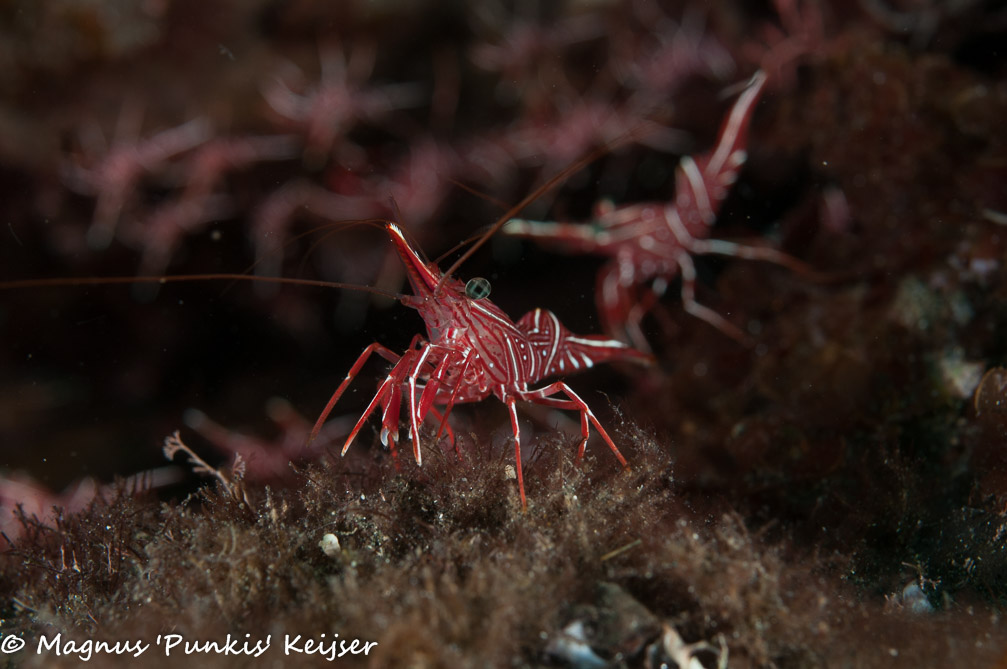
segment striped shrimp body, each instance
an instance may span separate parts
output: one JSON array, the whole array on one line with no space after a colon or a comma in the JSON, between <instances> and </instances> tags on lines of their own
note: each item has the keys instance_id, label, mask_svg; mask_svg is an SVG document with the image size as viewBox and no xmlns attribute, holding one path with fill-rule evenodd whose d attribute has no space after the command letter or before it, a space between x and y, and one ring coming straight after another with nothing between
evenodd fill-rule
<instances>
[{"instance_id":1,"label":"striped shrimp body","mask_svg":"<svg viewBox=\"0 0 1007 669\"><path fill-rule=\"evenodd\" d=\"M802 263L773 248L745 246L732 242L708 239L719 209L747 158L746 147L751 115L766 83L766 75L760 71L755 74L735 103L720 129L717 144L712 151L697 157L683 157L675 173L675 198L670 202L637 203L616 207L609 201L600 202L589 225L513 219L504 226L505 233L531 238L553 245L569 253L605 255L610 258L598 274L597 299L600 314L607 331L620 338L630 340L638 349L647 350L648 346L640 328L641 321L665 291L670 280L681 272L683 303L687 312L702 319L738 341L745 341L745 335L723 317L695 300L696 271L691 254L718 254L776 262L800 271L808 271Z\"/></svg>"},{"instance_id":2,"label":"striped shrimp body","mask_svg":"<svg viewBox=\"0 0 1007 669\"><path fill-rule=\"evenodd\" d=\"M580 413L581 435L578 457L583 456L591 424L624 467L627 462L586 402L563 381L554 381L536 389L531 386L548 377L579 371L598 363L618 360L649 363L652 357L621 342L602 336L574 336L550 310L534 309L515 323L498 307L487 299L489 285L477 278L465 283L445 274L433 263L425 263L397 225L386 223L387 232L406 269L414 295L400 297L401 303L418 311L426 324L427 338L417 335L401 356L375 341L363 351L318 418L311 438L318 434L328 415L370 356L375 353L394 364L350 433L341 452L345 454L367 419L381 407L381 440L395 451L403 399L409 411L408 423L416 463L423 464L418 429L431 414L448 433L454 439L446 420L454 404L481 401L493 394L507 406L514 436L518 486L523 509L527 505L521 466L521 447L516 402L523 401Z\"/></svg>"},{"instance_id":3,"label":"striped shrimp body","mask_svg":"<svg viewBox=\"0 0 1007 669\"><path fill-rule=\"evenodd\" d=\"M536 308L516 322L488 299L489 283L480 278L463 283L424 260L396 224L385 221L384 227L405 267L413 295L392 294L376 288L316 280L267 277L245 274L201 274L137 277L96 277L76 279L31 279L0 281L0 290L55 287L136 284L158 284L197 281L239 281L276 283L366 291L394 298L419 312L426 325L426 336L416 335L401 355L375 341L364 349L328 402L311 431L309 443L317 437L338 400L374 353L393 365L344 442L344 455L369 417L381 408L381 441L396 452L402 406L407 406L409 431L416 463L421 464L420 427L429 415L439 422L437 438L444 432L455 439L447 420L454 404L479 402L493 395L507 405L514 437L521 508L527 507L521 464L521 445L516 403L522 401L580 413L581 432L578 458L583 456L592 424L624 468L628 463L586 402L562 380L532 387L545 379L584 370L602 362L623 361L650 364L653 356L636 350L622 342L599 335L577 336L570 332L551 311Z\"/></svg>"},{"instance_id":4,"label":"striped shrimp body","mask_svg":"<svg viewBox=\"0 0 1007 669\"><path fill-rule=\"evenodd\" d=\"M406 420L416 462L421 465L420 427L429 416L438 421L437 439L444 432L455 440L447 419L455 404L478 402L494 395L508 407L515 445L517 479L522 507L527 505L523 480L520 435L516 405L520 400L555 409L579 412L581 430L578 457L583 456L592 425L624 467L627 462L588 404L562 380L547 381L548 377L567 375L610 360L651 364L653 357L618 340L600 335L574 336L550 310L534 309L516 322L488 299L489 285L483 278L464 283L452 277L453 272L527 205L602 153L602 149L561 171L498 219L445 273L433 262L425 262L397 224L381 221L407 272L413 295L402 295L374 287L315 280L269 277L246 274L203 274L127 277L93 277L78 279L31 279L0 281L0 290L51 287L138 284L159 284L192 281L244 281L359 290L391 297L418 311L425 323L426 335L416 334L401 355L376 341L363 350L323 409L308 438L309 443L317 437L336 404L373 354L391 363L391 369L352 428L342 449L344 455L368 419L380 408L382 442L396 453L402 406L408 409Z\"/></svg>"}]
</instances>

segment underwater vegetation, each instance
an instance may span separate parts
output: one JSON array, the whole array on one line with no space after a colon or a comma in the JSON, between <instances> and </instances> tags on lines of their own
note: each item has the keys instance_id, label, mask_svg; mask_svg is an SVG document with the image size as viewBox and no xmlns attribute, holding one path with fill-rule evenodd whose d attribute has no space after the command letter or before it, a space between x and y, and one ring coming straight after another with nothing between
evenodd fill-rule
<instances>
[{"instance_id":1,"label":"underwater vegetation","mask_svg":"<svg viewBox=\"0 0 1007 669\"><path fill-rule=\"evenodd\" d=\"M89 651L99 666L192 662L182 647L166 656L168 639L221 644L197 656L207 667L288 662L380 667L626 667L1001 666L1007 651L999 615L1007 597L1007 148L1006 11L999 3L907 0L718 2L407 3L286 1L12 2L0 4L0 531L0 651L16 666L77 666ZM404 412L397 459L385 448L401 396L388 392L343 457L343 445L393 365L373 355L309 444L313 423L362 351L374 341L402 356L425 323L397 301L349 289L243 281L73 282L74 278L240 274L309 279L408 293L404 271L386 234L361 219L391 219L444 270L501 215L565 168L576 168L513 216L605 232L610 212L679 200L686 182L698 210L711 186L689 170L712 158L750 81L761 86L746 110L747 135L698 245L656 284L648 270L610 313L599 313L602 259L498 233L451 272L462 281L484 276L508 318L550 309L577 336L605 334L653 350L653 366L606 364L563 377L597 416L582 460L583 427L573 404L517 405L517 422L497 399L457 403L446 420L453 444L434 417L413 432ZM783 264L703 252L730 242L791 259ZM150 644L140 658L92 645L99 640ZM446 386L464 377L462 359L444 356ZM630 467L619 467L597 426L602 425ZM408 352L422 386L434 373ZM67 279L57 286L10 283ZM408 452L422 442L422 467Z\"/></svg>"}]
</instances>

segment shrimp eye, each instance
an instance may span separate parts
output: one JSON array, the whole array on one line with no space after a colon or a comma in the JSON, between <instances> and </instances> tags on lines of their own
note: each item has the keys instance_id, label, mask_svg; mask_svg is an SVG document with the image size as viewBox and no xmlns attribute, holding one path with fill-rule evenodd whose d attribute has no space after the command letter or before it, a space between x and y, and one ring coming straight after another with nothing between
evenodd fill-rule
<instances>
[{"instance_id":1,"label":"shrimp eye","mask_svg":"<svg viewBox=\"0 0 1007 669\"><path fill-rule=\"evenodd\" d=\"M465 292L466 296L474 300L478 300L483 299L489 296L491 291L491 283L486 279L479 276L468 281L465 286Z\"/></svg>"}]
</instances>

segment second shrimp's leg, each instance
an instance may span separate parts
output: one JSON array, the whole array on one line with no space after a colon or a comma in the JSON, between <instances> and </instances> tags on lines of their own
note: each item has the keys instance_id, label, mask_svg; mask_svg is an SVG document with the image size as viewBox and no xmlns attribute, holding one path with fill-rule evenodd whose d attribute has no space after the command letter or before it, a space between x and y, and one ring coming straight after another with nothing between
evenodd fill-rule
<instances>
[{"instance_id":1,"label":"second shrimp's leg","mask_svg":"<svg viewBox=\"0 0 1007 669\"><path fill-rule=\"evenodd\" d=\"M586 449L586 444L587 440L584 435L589 435L589 422L586 413L580 411L580 406L573 401L554 398L540 398L534 401L537 404L555 409L577 411L579 412L581 428L581 439L577 458L579 462L582 459Z\"/></svg>"},{"instance_id":2,"label":"second shrimp's leg","mask_svg":"<svg viewBox=\"0 0 1007 669\"><path fill-rule=\"evenodd\" d=\"M682 275L681 299L686 312L703 320L743 345L747 346L751 344L751 340L737 327L715 311L698 303L695 297L696 269L691 257L688 253L682 252L677 259Z\"/></svg>"},{"instance_id":3,"label":"second shrimp's leg","mask_svg":"<svg viewBox=\"0 0 1007 669\"><path fill-rule=\"evenodd\" d=\"M537 390L520 393L520 399L554 408L579 411L581 416L581 442L578 452L578 459L583 456L589 435L589 423L593 425L608 445L622 466L628 469L628 463L586 403L566 383L559 381ZM510 415L515 445L516 471L522 508L527 507L523 478L523 465L521 456L519 423L516 408L517 395L507 395L504 400ZM568 399L551 397L560 393L566 395Z\"/></svg>"},{"instance_id":4,"label":"second shrimp's leg","mask_svg":"<svg viewBox=\"0 0 1007 669\"><path fill-rule=\"evenodd\" d=\"M632 280L627 286L622 277L623 270L618 262L609 262L599 271L598 278L599 310L605 331L619 339L626 337L633 346L641 351L650 353L651 349L643 333L641 326L642 321L663 294L668 282L663 278L648 288Z\"/></svg>"},{"instance_id":5,"label":"second shrimp's leg","mask_svg":"<svg viewBox=\"0 0 1007 669\"><path fill-rule=\"evenodd\" d=\"M703 240L694 240L690 245L690 251L696 254L715 254L736 257L745 259L769 262L785 267L801 275L816 277L821 275L805 263L783 252L771 247L745 245L723 240L707 239Z\"/></svg>"},{"instance_id":6,"label":"second shrimp's leg","mask_svg":"<svg viewBox=\"0 0 1007 669\"><path fill-rule=\"evenodd\" d=\"M516 398L512 395L507 395L504 401L509 411L514 439L516 463L516 472L522 509L526 509L527 505L523 480L523 467L520 444L520 434L519 423L516 408Z\"/></svg>"},{"instance_id":7,"label":"second shrimp's leg","mask_svg":"<svg viewBox=\"0 0 1007 669\"><path fill-rule=\"evenodd\" d=\"M340 455L344 455L367 419L379 405L384 407L382 415L382 441L390 440L389 445L395 457L395 444L397 440L399 407L401 403L401 387L409 367L415 358L416 352L410 348L399 359L379 388L355 425L343 447Z\"/></svg>"},{"instance_id":8,"label":"second shrimp's leg","mask_svg":"<svg viewBox=\"0 0 1007 669\"><path fill-rule=\"evenodd\" d=\"M420 416L420 408L417 402L416 389L418 379L421 375L423 366L426 362L431 351L434 347L428 344L423 350L407 374L409 391L408 401L409 405L410 434L413 444L414 458L418 466L422 466L422 458L419 440L419 428L425 416Z\"/></svg>"},{"instance_id":9,"label":"second shrimp's leg","mask_svg":"<svg viewBox=\"0 0 1007 669\"><path fill-rule=\"evenodd\" d=\"M428 344L412 367L408 375L410 415L411 429L417 463L421 464L419 440L419 430L429 411L440 421L437 436L438 440L445 427L452 444L457 448L453 431L446 424L447 415L450 411L460 383L468 366L469 353L461 354L450 348ZM459 362L460 356L462 365L461 372L449 398L445 413L441 414L433 406L444 378ZM418 380L425 377L426 381L418 399L416 393ZM424 365L433 366L433 371L425 374L423 369ZM437 355L441 356L440 362L435 362Z\"/></svg>"},{"instance_id":10,"label":"second shrimp's leg","mask_svg":"<svg viewBox=\"0 0 1007 669\"><path fill-rule=\"evenodd\" d=\"M401 402L401 387L416 356L422 339L421 335L416 335L403 355L399 356L376 342L365 349L329 402L316 424L315 433L319 430L325 419L346 388L372 353L376 352L395 364L358 420L342 448L341 455L345 454L366 420L379 405L383 407L381 439L392 451L393 458L397 458L396 444L399 425L399 409Z\"/></svg>"},{"instance_id":11,"label":"second shrimp's leg","mask_svg":"<svg viewBox=\"0 0 1007 669\"><path fill-rule=\"evenodd\" d=\"M454 447L456 455L460 458L460 454L454 433L452 429L447 423L447 411L443 414L434 407L430 407L429 411L439 422L439 429L434 439L439 439L442 433L446 433L451 443Z\"/></svg>"},{"instance_id":12,"label":"second shrimp's leg","mask_svg":"<svg viewBox=\"0 0 1007 669\"><path fill-rule=\"evenodd\" d=\"M578 452L578 458L583 456L589 435L588 421L592 424L609 447L619 462L624 468L628 468L628 463L604 428L584 400L578 396L565 382L559 381L537 390L522 393L521 399L551 407L579 411L581 415L582 439ZM567 399L552 397L560 393L566 395Z\"/></svg>"},{"instance_id":13,"label":"second shrimp's leg","mask_svg":"<svg viewBox=\"0 0 1007 669\"><path fill-rule=\"evenodd\" d=\"M308 443L312 442L317 436L321 428L331 411L353 379L357 375L369 358L375 352L393 364L397 364L402 357L375 341L364 349L340 385L331 397L315 424L308 439Z\"/></svg>"},{"instance_id":14,"label":"second shrimp's leg","mask_svg":"<svg viewBox=\"0 0 1007 669\"><path fill-rule=\"evenodd\" d=\"M690 254L702 255L714 254L775 263L805 276L818 277L818 273L805 263L772 247L750 246L722 240L700 239L689 238L682 246L689 252L680 254L676 259L682 275L682 285L681 294L684 307L687 312L707 322L744 345L751 345L751 339L738 328L714 311L698 303L695 298L696 271Z\"/></svg>"},{"instance_id":15,"label":"second shrimp's leg","mask_svg":"<svg viewBox=\"0 0 1007 669\"><path fill-rule=\"evenodd\" d=\"M428 411L434 414L435 418L439 421L439 425L435 440L439 440L441 434L446 431L451 442L455 449L456 456L461 457L454 434L447 420L454 405L460 388L471 363L471 352L467 350L459 355L450 349L446 354L429 379L420 398L419 409L420 421L424 419ZM447 400L443 414L433 406L438 392L442 386L445 375L449 374L453 369L457 370L455 381Z\"/></svg>"}]
</instances>

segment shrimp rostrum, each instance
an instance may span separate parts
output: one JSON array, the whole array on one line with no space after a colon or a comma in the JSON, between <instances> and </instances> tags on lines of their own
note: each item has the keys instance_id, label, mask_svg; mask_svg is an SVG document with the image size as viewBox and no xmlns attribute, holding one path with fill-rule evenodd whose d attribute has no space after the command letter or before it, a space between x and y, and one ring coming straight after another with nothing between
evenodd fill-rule
<instances>
[{"instance_id":1,"label":"shrimp rostrum","mask_svg":"<svg viewBox=\"0 0 1007 669\"><path fill-rule=\"evenodd\" d=\"M580 414L581 438L577 458L583 457L592 424L622 466L628 463L586 402L561 379L537 388L530 387L546 378L571 373L608 361L652 362L652 357L614 339L598 335L576 336L567 329L551 311L536 308L515 322L487 298L490 285L483 279L472 279L466 284L441 272L435 263L424 261L397 225L388 222L384 225L406 269L414 295L399 296L402 303L419 311L427 329L427 338L417 335L401 356L376 341L363 351L329 401L313 429L311 440L316 436L336 403L373 353L379 355L393 365L342 446L344 455L368 418L381 407L381 441L395 453L403 399L408 410L409 433L416 462L421 465L420 427L429 415L439 422L438 437L445 431L454 440L447 419L455 403L478 402L493 394L507 406L513 431L519 491L523 509L526 505L521 459L521 444L516 404L520 400Z\"/></svg>"}]
</instances>

